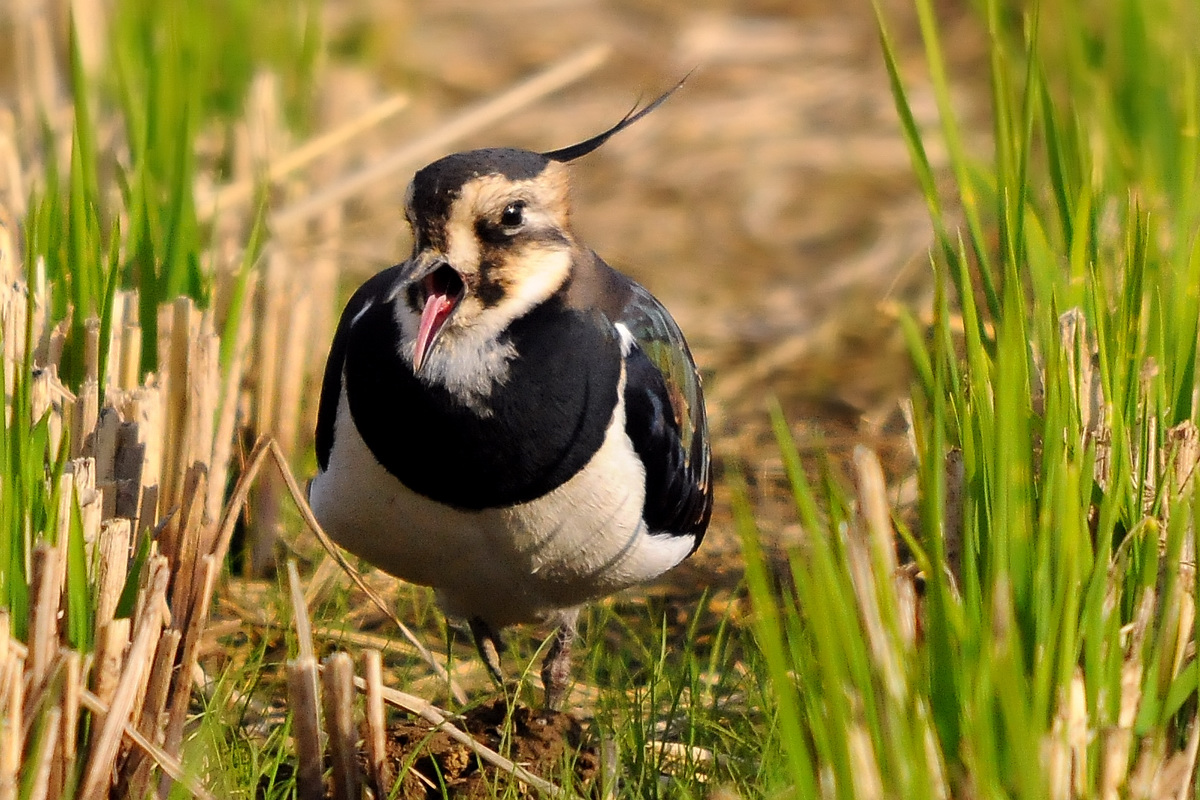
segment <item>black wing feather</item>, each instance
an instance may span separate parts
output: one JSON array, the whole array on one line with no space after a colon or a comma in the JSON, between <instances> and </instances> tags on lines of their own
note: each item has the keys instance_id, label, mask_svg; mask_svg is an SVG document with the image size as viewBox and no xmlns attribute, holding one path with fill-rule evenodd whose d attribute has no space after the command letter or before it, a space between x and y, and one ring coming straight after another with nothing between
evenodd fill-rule
<instances>
[{"instance_id":1,"label":"black wing feather","mask_svg":"<svg viewBox=\"0 0 1200 800\"><path fill-rule=\"evenodd\" d=\"M695 536L694 550L699 545L709 521L712 508L711 454L700 377L683 335L669 313L646 289L630 281L630 295L617 321L631 332L636 343L626 360L626 430L646 468L646 495L644 515L650 530Z\"/></svg>"},{"instance_id":2,"label":"black wing feather","mask_svg":"<svg viewBox=\"0 0 1200 800\"><path fill-rule=\"evenodd\" d=\"M350 299L340 318L326 363L320 397L315 435L315 445L319 468L323 471L327 469L334 442L336 415L342 389L343 373L352 322L370 302L382 302L387 291L395 282L404 265L397 265L378 273L364 283Z\"/></svg>"}]
</instances>

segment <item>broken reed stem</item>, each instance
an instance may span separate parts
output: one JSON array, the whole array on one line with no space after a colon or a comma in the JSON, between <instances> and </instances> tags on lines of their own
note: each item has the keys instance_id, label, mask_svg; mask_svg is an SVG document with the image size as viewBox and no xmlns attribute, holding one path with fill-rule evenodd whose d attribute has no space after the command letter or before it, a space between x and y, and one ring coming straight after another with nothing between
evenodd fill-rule
<instances>
[{"instance_id":1,"label":"broken reed stem","mask_svg":"<svg viewBox=\"0 0 1200 800\"><path fill-rule=\"evenodd\" d=\"M322 752L320 733L319 699L317 693L317 669L315 660L310 657L302 657L287 663L288 688L289 700L293 719L292 734L297 763L297 800L320 800L324 797Z\"/></svg>"},{"instance_id":2,"label":"broken reed stem","mask_svg":"<svg viewBox=\"0 0 1200 800\"><path fill-rule=\"evenodd\" d=\"M357 731L354 724L354 668L352 658L346 652L337 652L327 657L322 672L322 679L326 730L331 750L333 793L336 800L357 800L361 792L357 764Z\"/></svg>"},{"instance_id":3,"label":"broken reed stem","mask_svg":"<svg viewBox=\"0 0 1200 800\"><path fill-rule=\"evenodd\" d=\"M299 657L287 664L289 697L293 716L293 737L298 762L297 789L299 800L322 798L324 794L323 775L323 750L321 738L320 697L317 666L311 632L312 627L303 598L298 571L294 560L289 560L287 567L295 627L298 643Z\"/></svg>"},{"instance_id":4,"label":"broken reed stem","mask_svg":"<svg viewBox=\"0 0 1200 800\"><path fill-rule=\"evenodd\" d=\"M173 756L178 756L181 749L194 672L192 668L197 662L201 638L209 617L211 598L215 585L219 564L211 554L201 557L201 582L195 589L189 607L191 612L187 618L186 627L180 629L182 654L179 658L179 669L175 672L169 695L167 726L164 734L163 749ZM169 774L164 774L160 783L160 795L164 797L172 779Z\"/></svg>"},{"instance_id":5,"label":"broken reed stem","mask_svg":"<svg viewBox=\"0 0 1200 800\"><path fill-rule=\"evenodd\" d=\"M55 548L45 542L40 542L33 551L31 597L33 601L31 625L30 624L29 670L30 688L41 687L48 676L51 662L57 647L57 621L61 592L59 588L60 562Z\"/></svg>"},{"instance_id":6,"label":"broken reed stem","mask_svg":"<svg viewBox=\"0 0 1200 800\"><path fill-rule=\"evenodd\" d=\"M391 782L386 760L386 734L382 674L382 654L379 650L369 649L362 653L365 693L366 745L368 769L368 778L377 798L387 797Z\"/></svg>"},{"instance_id":7,"label":"broken reed stem","mask_svg":"<svg viewBox=\"0 0 1200 800\"><path fill-rule=\"evenodd\" d=\"M52 767L49 793L50 797L62 797L69 781L71 773L77 758L77 741L81 703L82 681L82 658L77 651L67 650L62 653L62 665L63 685L60 701L62 712L60 723L59 744L57 748L57 757Z\"/></svg>"},{"instance_id":8,"label":"broken reed stem","mask_svg":"<svg viewBox=\"0 0 1200 800\"><path fill-rule=\"evenodd\" d=\"M315 659L312 626L302 588L297 565L295 559L289 559L287 565L290 595L293 609L293 616L298 643L299 657Z\"/></svg>"},{"instance_id":9,"label":"broken reed stem","mask_svg":"<svg viewBox=\"0 0 1200 800\"><path fill-rule=\"evenodd\" d=\"M127 657L125 668L112 701L99 726L100 734L95 738L78 796L84 800L102 800L107 795L122 733L136 698L142 694L153 646L157 643L163 623L170 613L167 607L166 594L170 574L166 559L160 557L153 560L141 614L135 624L134 638Z\"/></svg>"},{"instance_id":10,"label":"broken reed stem","mask_svg":"<svg viewBox=\"0 0 1200 800\"><path fill-rule=\"evenodd\" d=\"M61 707L57 704L50 707L41 720L41 734L39 738L36 753L31 754L30 760L34 776L28 796L32 800L43 800L48 796L55 751L58 741L63 713Z\"/></svg>"},{"instance_id":11,"label":"broken reed stem","mask_svg":"<svg viewBox=\"0 0 1200 800\"><path fill-rule=\"evenodd\" d=\"M167 630L161 635L150 671L137 729L147 740L152 741L157 738L168 698L175 660L182 636L178 630ZM119 795L127 797L144 797L149 786L153 761L149 759L144 751L131 752L123 767L118 781Z\"/></svg>"},{"instance_id":12,"label":"broken reed stem","mask_svg":"<svg viewBox=\"0 0 1200 800\"><path fill-rule=\"evenodd\" d=\"M5 735L0 737L0 788L11 797L15 797L15 789L25 742L23 721L24 705L24 654L13 653L7 661L6 668L0 677L3 681L0 690L7 701L7 713L2 724L5 730Z\"/></svg>"},{"instance_id":13,"label":"broken reed stem","mask_svg":"<svg viewBox=\"0 0 1200 800\"><path fill-rule=\"evenodd\" d=\"M191 775L186 772L180 761L164 751L135 728L131 722L125 722L122 734L155 761L160 769L185 788L192 796L201 800L218 800L210 792ZM93 694L85 690L81 694L82 705L98 717L109 717L109 708Z\"/></svg>"}]
</instances>

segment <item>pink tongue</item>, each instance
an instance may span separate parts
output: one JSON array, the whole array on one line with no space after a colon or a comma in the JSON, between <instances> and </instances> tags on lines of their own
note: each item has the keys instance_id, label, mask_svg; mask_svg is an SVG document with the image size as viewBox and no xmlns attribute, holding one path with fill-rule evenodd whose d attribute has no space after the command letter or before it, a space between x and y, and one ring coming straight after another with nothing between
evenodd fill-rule
<instances>
[{"instance_id":1,"label":"pink tongue","mask_svg":"<svg viewBox=\"0 0 1200 800\"><path fill-rule=\"evenodd\" d=\"M446 294L435 293L428 296L421 316L416 342L413 365L415 371L419 371L424 362L434 338L453 309L455 304L454 300Z\"/></svg>"}]
</instances>

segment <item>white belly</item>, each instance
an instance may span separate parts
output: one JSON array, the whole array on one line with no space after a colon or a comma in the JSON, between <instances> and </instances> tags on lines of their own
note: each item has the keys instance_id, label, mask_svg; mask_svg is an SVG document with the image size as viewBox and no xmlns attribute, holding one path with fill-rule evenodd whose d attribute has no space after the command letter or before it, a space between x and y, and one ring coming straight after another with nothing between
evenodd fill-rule
<instances>
[{"instance_id":1,"label":"white belly","mask_svg":"<svg viewBox=\"0 0 1200 800\"><path fill-rule=\"evenodd\" d=\"M385 571L410 582L436 587L443 609L452 616L480 617L495 627L552 619L558 611L574 607L662 574L687 556L693 543L692 537L648 532L642 520L644 470L625 431L623 402L618 402L603 445L586 467L561 486L539 499L513 506L474 512L453 509L410 491L377 462L354 426L344 392L337 413L335 438L327 470L318 474L312 484L310 501L320 523L337 543Z\"/></svg>"}]
</instances>

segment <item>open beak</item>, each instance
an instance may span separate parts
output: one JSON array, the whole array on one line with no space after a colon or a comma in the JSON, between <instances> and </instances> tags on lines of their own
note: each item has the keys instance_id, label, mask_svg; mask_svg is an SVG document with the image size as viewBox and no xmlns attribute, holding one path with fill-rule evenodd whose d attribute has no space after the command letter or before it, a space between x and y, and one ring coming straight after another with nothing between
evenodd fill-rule
<instances>
[{"instance_id":1,"label":"open beak","mask_svg":"<svg viewBox=\"0 0 1200 800\"><path fill-rule=\"evenodd\" d=\"M465 285L459 273L447 264L443 262L418 281L418 296L424 298L413 359L413 373L419 373L426 361L429 353L446 322L460 303L465 293Z\"/></svg>"}]
</instances>

